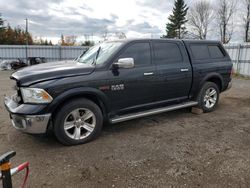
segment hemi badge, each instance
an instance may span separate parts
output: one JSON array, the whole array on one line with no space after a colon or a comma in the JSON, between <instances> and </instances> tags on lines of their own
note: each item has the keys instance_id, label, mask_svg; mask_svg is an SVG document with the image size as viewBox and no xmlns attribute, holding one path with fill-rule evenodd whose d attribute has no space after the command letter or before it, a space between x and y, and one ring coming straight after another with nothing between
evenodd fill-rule
<instances>
[{"instance_id":1,"label":"hemi badge","mask_svg":"<svg viewBox=\"0 0 250 188\"><path fill-rule=\"evenodd\" d=\"M108 90L110 90L110 86L100 86L99 89L103 91Z\"/></svg>"}]
</instances>

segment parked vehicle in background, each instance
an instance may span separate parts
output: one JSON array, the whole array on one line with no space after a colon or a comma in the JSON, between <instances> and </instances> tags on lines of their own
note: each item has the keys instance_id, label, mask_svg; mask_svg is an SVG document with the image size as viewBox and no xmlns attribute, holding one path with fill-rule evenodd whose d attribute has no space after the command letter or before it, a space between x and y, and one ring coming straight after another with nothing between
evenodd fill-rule
<instances>
[{"instance_id":1,"label":"parked vehicle in background","mask_svg":"<svg viewBox=\"0 0 250 188\"><path fill-rule=\"evenodd\" d=\"M25 63L22 59L8 60L4 60L0 62L0 69L5 70L17 70L24 67L28 66L35 65L43 63L46 63L46 58L42 57L29 57L28 59L28 63Z\"/></svg>"},{"instance_id":2,"label":"parked vehicle in background","mask_svg":"<svg viewBox=\"0 0 250 188\"><path fill-rule=\"evenodd\" d=\"M0 64L0 68L3 70L16 70L20 68L25 67L28 65L25 63L20 59L16 59L14 60L3 60Z\"/></svg>"},{"instance_id":3,"label":"parked vehicle in background","mask_svg":"<svg viewBox=\"0 0 250 188\"><path fill-rule=\"evenodd\" d=\"M16 70L27 66L29 66L20 59L17 60L19 61L15 61L11 63L11 69L14 70Z\"/></svg>"},{"instance_id":4,"label":"parked vehicle in background","mask_svg":"<svg viewBox=\"0 0 250 188\"><path fill-rule=\"evenodd\" d=\"M42 57L29 57L28 60L28 64L30 65L34 65L38 64L45 63L47 62L46 58Z\"/></svg>"},{"instance_id":5,"label":"parked vehicle in background","mask_svg":"<svg viewBox=\"0 0 250 188\"><path fill-rule=\"evenodd\" d=\"M2 60L0 63L0 69L3 70L11 70L11 65L10 61L6 60Z\"/></svg>"},{"instance_id":6,"label":"parked vehicle in background","mask_svg":"<svg viewBox=\"0 0 250 188\"><path fill-rule=\"evenodd\" d=\"M91 48L75 61L67 62L47 63L26 68L12 74L11 79L16 80L16 94L10 98L6 96L5 103L6 108L9 112L14 127L24 132L35 134L45 133L51 127L59 141L66 145L82 144L92 140L100 134L104 121L115 123L168 111L189 107L196 106L207 112L215 110L219 100L220 93L231 88L232 63L230 58L220 42L214 41L175 40L155 39L144 39L142 40L128 40L104 42Z\"/></svg>"}]
</instances>

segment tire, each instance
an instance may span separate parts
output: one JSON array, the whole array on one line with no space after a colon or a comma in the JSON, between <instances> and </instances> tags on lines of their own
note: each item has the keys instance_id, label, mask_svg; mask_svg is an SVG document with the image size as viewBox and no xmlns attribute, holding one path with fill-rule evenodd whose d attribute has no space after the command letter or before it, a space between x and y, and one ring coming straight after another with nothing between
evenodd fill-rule
<instances>
[{"instance_id":1,"label":"tire","mask_svg":"<svg viewBox=\"0 0 250 188\"><path fill-rule=\"evenodd\" d=\"M198 103L198 107L202 109L204 113L209 112L211 112L215 110L218 104L219 98L219 92L220 94L218 87L215 83L211 82L205 82L205 83L202 87L197 98Z\"/></svg>"},{"instance_id":2,"label":"tire","mask_svg":"<svg viewBox=\"0 0 250 188\"><path fill-rule=\"evenodd\" d=\"M67 145L74 145L83 144L93 140L99 135L102 129L103 121L103 116L101 111L99 107L93 102L89 100L85 99L77 99L69 102L64 105L55 116L54 120L53 118L54 125L53 129L56 137L62 144Z\"/></svg>"}]
</instances>

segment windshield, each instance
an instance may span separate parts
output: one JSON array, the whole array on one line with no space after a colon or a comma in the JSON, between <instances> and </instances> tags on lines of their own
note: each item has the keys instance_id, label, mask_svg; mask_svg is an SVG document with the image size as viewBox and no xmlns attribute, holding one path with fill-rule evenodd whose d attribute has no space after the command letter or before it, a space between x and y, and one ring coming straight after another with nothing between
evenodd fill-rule
<instances>
[{"instance_id":1,"label":"windshield","mask_svg":"<svg viewBox=\"0 0 250 188\"><path fill-rule=\"evenodd\" d=\"M106 43L98 44L92 47L77 59L78 62L80 63L89 64L93 64L96 59L96 64L103 64L117 49L121 46L122 42L104 42ZM97 60L96 58L97 56Z\"/></svg>"}]
</instances>

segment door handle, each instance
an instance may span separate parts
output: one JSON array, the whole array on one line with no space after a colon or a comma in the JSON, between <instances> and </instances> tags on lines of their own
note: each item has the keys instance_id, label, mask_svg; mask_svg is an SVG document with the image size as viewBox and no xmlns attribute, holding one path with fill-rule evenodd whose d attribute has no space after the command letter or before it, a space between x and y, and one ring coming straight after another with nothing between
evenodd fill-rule
<instances>
[{"instance_id":1,"label":"door handle","mask_svg":"<svg viewBox=\"0 0 250 188\"><path fill-rule=\"evenodd\" d=\"M184 68L180 70L182 71L180 72L186 72L190 70L188 68Z\"/></svg>"},{"instance_id":2,"label":"door handle","mask_svg":"<svg viewBox=\"0 0 250 188\"><path fill-rule=\"evenodd\" d=\"M145 75L143 76L147 76L154 75L154 73L152 72L147 72L143 74Z\"/></svg>"}]
</instances>

